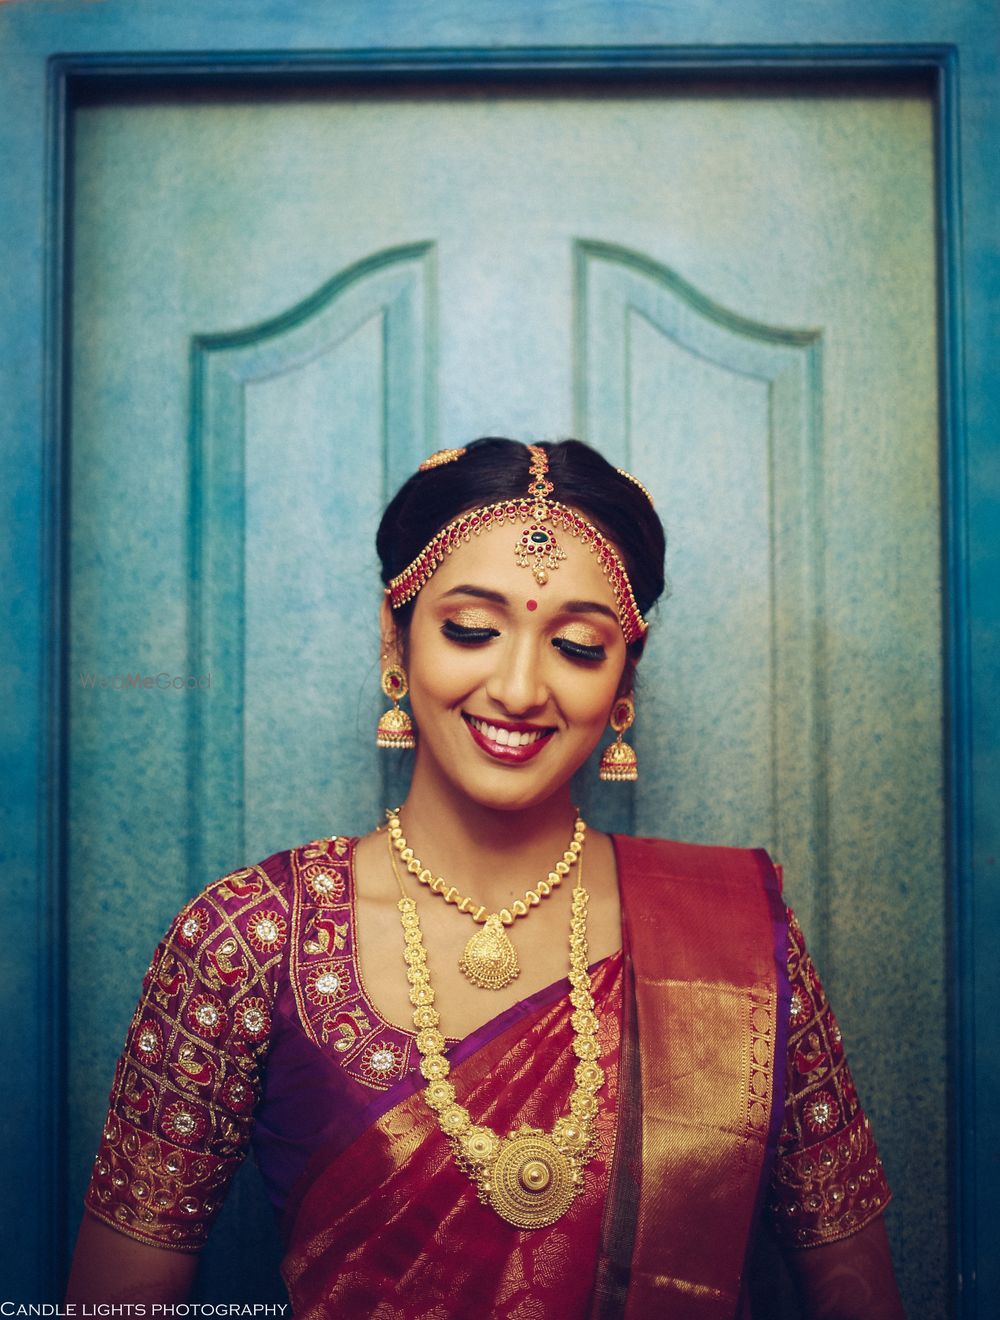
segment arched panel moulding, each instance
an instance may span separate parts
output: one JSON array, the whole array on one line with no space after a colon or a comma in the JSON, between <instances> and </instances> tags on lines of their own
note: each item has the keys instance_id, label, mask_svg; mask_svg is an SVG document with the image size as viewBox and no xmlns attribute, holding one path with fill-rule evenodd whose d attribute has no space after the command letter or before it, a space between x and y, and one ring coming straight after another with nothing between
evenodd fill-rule
<instances>
[{"instance_id":1,"label":"arched panel moulding","mask_svg":"<svg viewBox=\"0 0 1000 1320\"><path fill-rule=\"evenodd\" d=\"M575 413L577 431L630 471L657 474L652 494L667 528L672 596L651 647L652 676L646 664L636 741L664 771L656 782L640 781L631 826L641 833L766 844L796 877L810 877L810 896L802 906L815 942L822 945L825 848L821 401L821 333L761 324L720 306L669 268L627 248L580 240L575 247L576 333Z\"/></svg>"},{"instance_id":2,"label":"arched panel moulding","mask_svg":"<svg viewBox=\"0 0 1000 1320\"><path fill-rule=\"evenodd\" d=\"M377 648L374 607L378 583L369 532L387 496L434 446L433 245L421 243L378 253L339 274L309 298L267 322L231 333L197 336L192 343L191 494L191 662L197 672L219 675L210 698L193 706L191 737L192 874L220 874L241 857L265 855L323 821L337 820L341 829L373 819L386 798L372 744L368 763L358 765L355 734L367 698L375 699L368 640ZM309 759L312 802L282 788L300 781L292 762ZM254 834L255 804L267 800L274 838ZM307 616L329 620L322 637L303 638L298 619ZM336 802L337 784L355 789L350 801ZM367 530L363 547L353 530L356 524Z\"/></svg>"}]
</instances>

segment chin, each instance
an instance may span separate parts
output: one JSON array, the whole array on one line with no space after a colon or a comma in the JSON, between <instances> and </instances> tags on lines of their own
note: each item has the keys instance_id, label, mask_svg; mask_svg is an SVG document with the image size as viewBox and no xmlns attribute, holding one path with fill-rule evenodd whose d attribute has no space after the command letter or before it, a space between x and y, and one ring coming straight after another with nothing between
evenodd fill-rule
<instances>
[{"instance_id":1,"label":"chin","mask_svg":"<svg viewBox=\"0 0 1000 1320\"><path fill-rule=\"evenodd\" d=\"M482 763L477 756L472 764L465 757L457 756L449 761L444 776L452 788L481 807L502 811L515 812L537 806L567 789L573 775L590 753L589 747L571 764L563 764L546 772L543 766L494 766Z\"/></svg>"},{"instance_id":2,"label":"chin","mask_svg":"<svg viewBox=\"0 0 1000 1320\"><path fill-rule=\"evenodd\" d=\"M526 786L512 786L507 792L499 791L494 793L468 794L485 807L489 807L495 810L515 812L529 809L547 801L558 794L569 781L561 780L555 783L548 781L531 789Z\"/></svg>"}]
</instances>

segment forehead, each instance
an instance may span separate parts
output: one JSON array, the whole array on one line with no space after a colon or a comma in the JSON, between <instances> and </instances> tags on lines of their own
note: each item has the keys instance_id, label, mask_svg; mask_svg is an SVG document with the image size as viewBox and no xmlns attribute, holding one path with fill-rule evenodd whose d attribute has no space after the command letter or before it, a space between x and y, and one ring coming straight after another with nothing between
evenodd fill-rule
<instances>
[{"instance_id":1,"label":"forehead","mask_svg":"<svg viewBox=\"0 0 1000 1320\"><path fill-rule=\"evenodd\" d=\"M524 567L516 562L522 527L510 525L491 529L455 547L436 571L420 594L433 601L462 583L497 591L513 601L535 599L540 610L568 599L593 601L611 608L617 617L617 608L613 591L594 553L566 533L557 534L557 542L566 555L547 575L547 582L540 584L529 567Z\"/></svg>"}]
</instances>

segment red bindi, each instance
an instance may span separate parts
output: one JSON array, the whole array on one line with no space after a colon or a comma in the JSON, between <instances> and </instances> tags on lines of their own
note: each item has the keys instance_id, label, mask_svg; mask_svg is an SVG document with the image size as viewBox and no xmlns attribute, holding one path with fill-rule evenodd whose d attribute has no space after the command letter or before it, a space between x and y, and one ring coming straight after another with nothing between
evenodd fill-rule
<instances>
[{"instance_id":1,"label":"red bindi","mask_svg":"<svg viewBox=\"0 0 1000 1320\"><path fill-rule=\"evenodd\" d=\"M529 611L533 611L537 609L537 601L533 599L529 599L526 603L526 607Z\"/></svg>"}]
</instances>

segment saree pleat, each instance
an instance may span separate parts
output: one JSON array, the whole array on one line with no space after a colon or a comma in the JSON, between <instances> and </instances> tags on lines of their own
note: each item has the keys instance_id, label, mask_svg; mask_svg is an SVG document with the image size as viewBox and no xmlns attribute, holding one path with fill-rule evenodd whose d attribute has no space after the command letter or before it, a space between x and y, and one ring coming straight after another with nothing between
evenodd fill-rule
<instances>
[{"instance_id":1,"label":"saree pleat","mask_svg":"<svg viewBox=\"0 0 1000 1320\"><path fill-rule=\"evenodd\" d=\"M624 1314L628 1292L640 1192L640 1170L642 1154L642 1121L641 1082L635 1002L635 984L626 928L623 932L623 990L622 1033L619 1052L617 1132L607 1198L602 1219L600 1244L589 1314L590 1320L616 1320Z\"/></svg>"}]
</instances>

